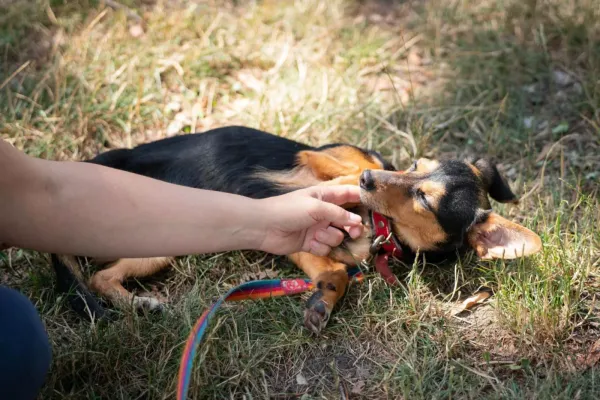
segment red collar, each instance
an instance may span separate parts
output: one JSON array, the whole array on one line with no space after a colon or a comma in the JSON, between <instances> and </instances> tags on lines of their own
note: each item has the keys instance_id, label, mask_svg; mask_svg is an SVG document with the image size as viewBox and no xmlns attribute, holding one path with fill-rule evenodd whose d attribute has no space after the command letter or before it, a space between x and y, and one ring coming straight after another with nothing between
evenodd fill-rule
<instances>
[{"instance_id":1,"label":"red collar","mask_svg":"<svg viewBox=\"0 0 600 400\"><path fill-rule=\"evenodd\" d=\"M394 275L389 267L389 257L401 258L403 253L402 248L394 235L390 220L386 217L372 210L370 214L374 241L370 248L370 252L375 258L375 268L380 273L387 283L394 286L400 284L398 278Z\"/></svg>"}]
</instances>

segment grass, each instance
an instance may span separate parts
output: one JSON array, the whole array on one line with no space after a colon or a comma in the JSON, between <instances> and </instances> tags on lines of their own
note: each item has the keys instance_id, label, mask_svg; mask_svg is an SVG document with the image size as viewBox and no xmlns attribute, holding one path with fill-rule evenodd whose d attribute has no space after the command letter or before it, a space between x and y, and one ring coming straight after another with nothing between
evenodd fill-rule
<instances>
[{"instance_id":1,"label":"grass","mask_svg":"<svg viewBox=\"0 0 600 400\"><path fill-rule=\"evenodd\" d=\"M222 125L242 124L314 144L342 140L380 150L399 167L406 167L414 156L462 156L469 153L492 154L522 200L519 206L494 205L499 212L537 231L544 241L544 252L531 258L512 262L481 262L467 257L452 265L396 265L395 270L406 285L392 291L377 275L351 288L321 339L312 339L302 327L302 298L285 298L227 305L214 325L197 359L191 394L194 398L512 398L596 399L600 384L597 365L587 365L584 358L600 335L597 296L600 292L600 207L597 189L600 169L600 8L595 0L412 1L406 2L320 0L245 2L206 1L124 2L144 18L142 35L124 13L94 1L0 2L0 17L0 136L29 154L50 159L75 160L90 157L108 148L133 145L177 133L201 131ZM299 272L284 261L252 253L231 253L181 259L177 270L132 286L145 291L158 291L169 298L169 309L162 315L141 315L125 312L115 324L93 325L76 320L56 291L46 255L12 249L0 257L0 283L19 288L33 300L41 312L54 347L54 362L41 398L64 399L173 399L180 352L190 327L215 296L266 268L281 276L298 276ZM465 315L449 316L448 309L483 286L495 293L486 304Z\"/></svg>"}]
</instances>

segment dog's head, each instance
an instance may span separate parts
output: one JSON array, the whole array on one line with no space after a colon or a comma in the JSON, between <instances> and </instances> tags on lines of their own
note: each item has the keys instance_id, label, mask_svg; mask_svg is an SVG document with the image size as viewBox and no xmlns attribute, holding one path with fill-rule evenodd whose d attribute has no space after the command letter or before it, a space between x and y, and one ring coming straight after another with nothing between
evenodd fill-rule
<instances>
[{"instance_id":1,"label":"dog's head","mask_svg":"<svg viewBox=\"0 0 600 400\"><path fill-rule=\"evenodd\" d=\"M504 218L492 211L488 196L499 202L516 203L517 199L493 163L486 159L437 161L422 158L414 162L408 170L400 172L377 170L365 170L360 177L361 199L364 205L390 218L398 237L415 252L452 252L470 245L482 259L502 258L509 259L531 255L539 251L542 245L539 236L525 227Z\"/></svg>"}]
</instances>

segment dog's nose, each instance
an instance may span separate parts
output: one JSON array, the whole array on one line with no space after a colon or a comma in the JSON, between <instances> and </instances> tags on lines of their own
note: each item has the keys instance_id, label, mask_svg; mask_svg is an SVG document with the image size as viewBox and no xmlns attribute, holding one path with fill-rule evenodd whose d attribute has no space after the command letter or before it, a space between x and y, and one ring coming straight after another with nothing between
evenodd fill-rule
<instances>
[{"instance_id":1,"label":"dog's nose","mask_svg":"<svg viewBox=\"0 0 600 400\"><path fill-rule=\"evenodd\" d=\"M360 186L363 190L367 191L371 191L375 189L375 181L372 174L370 170L366 170L364 171L363 171L360 177Z\"/></svg>"}]
</instances>

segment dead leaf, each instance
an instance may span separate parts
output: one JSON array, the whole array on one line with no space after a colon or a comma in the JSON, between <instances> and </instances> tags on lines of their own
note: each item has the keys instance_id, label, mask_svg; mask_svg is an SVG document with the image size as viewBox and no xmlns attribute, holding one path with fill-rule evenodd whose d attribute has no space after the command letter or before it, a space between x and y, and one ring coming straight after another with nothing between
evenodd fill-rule
<instances>
[{"instance_id":1,"label":"dead leaf","mask_svg":"<svg viewBox=\"0 0 600 400\"><path fill-rule=\"evenodd\" d=\"M296 381L298 385L308 385L308 383L305 377L300 373L296 375Z\"/></svg>"},{"instance_id":2,"label":"dead leaf","mask_svg":"<svg viewBox=\"0 0 600 400\"><path fill-rule=\"evenodd\" d=\"M241 275L241 282L239 283L258 280L273 279L278 277L278 271L271 268L267 268L257 272L251 271L245 273Z\"/></svg>"},{"instance_id":3,"label":"dead leaf","mask_svg":"<svg viewBox=\"0 0 600 400\"><path fill-rule=\"evenodd\" d=\"M358 380L352 387L351 392L355 394L360 394L365 386L365 382L361 380Z\"/></svg>"},{"instance_id":4,"label":"dead leaf","mask_svg":"<svg viewBox=\"0 0 600 400\"><path fill-rule=\"evenodd\" d=\"M203 114L203 110L205 107L205 101L201 101L203 102L197 102L193 104L191 112L192 116L202 116Z\"/></svg>"},{"instance_id":5,"label":"dead leaf","mask_svg":"<svg viewBox=\"0 0 600 400\"><path fill-rule=\"evenodd\" d=\"M260 74L256 71L250 70L239 70L236 75L238 81L245 86L250 89L258 93L262 93L264 89L264 83L254 75L256 74Z\"/></svg>"},{"instance_id":6,"label":"dead leaf","mask_svg":"<svg viewBox=\"0 0 600 400\"><path fill-rule=\"evenodd\" d=\"M417 50L411 50L408 55L407 60L408 64L417 66L422 64L421 58Z\"/></svg>"},{"instance_id":7,"label":"dead leaf","mask_svg":"<svg viewBox=\"0 0 600 400\"><path fill-rule=\"evenodd\" d=\"M231 118L241 113L251 104L251 100L247 98L241 98L234 100L228 105L228 109L226 109L224 113L224 117Z\"/></svg>"},{"instance_id":8,"label":"dead leaf","mask_svg":"<svg viewBox=\"0 0 600 400\"><path fill-rule=\"evenodd\" d=\"M356 369L356 373L358 378L369 378L371 375L371 373L369 369L363 366L358 366Z\"/></svg>"},{"instance_id":9,"label":"dead leaf","mask_svg":"<svg viewBox=\"0 0 600 400\"><path fill-rule=\"evenodd\" d=\"M588 351L588 353L584 356L586 357L582 360L584 365L588 367L592 367L600 361L600 339L598 339L595 343L594 342Z\"/></svg>"},{"instance_id":10,"label":"dead leaf","mask_svg":"<svg viewBox=\"0 0 600 400\"><path fill-rule=\"evenodd\" d=\"M562 87L570 85L573 81L574 80L568 73L558 70L554 70L552 74L553 79L555 83L559 86L563 86Z\"/></svg>"},{"instance_id":11,"label":"dead leaf","mask_svg":"<svg viewBox=\"0 0 600 400\"><path fill-rule=\"evenodd\" d=\"M172 136L176 135L181 132L182 128L183 128L184 124L183 122L177 119L171 121L168 126L167 129L167 136L171 137Z\"/></svg>"},{"instance_id":12,"label":"dead leaf","mask_svg":"<svg viewBox=\"0 0 600 400\"><path fill-rule=\"evenodd\" d=\"M470 297L465 300L452 311L451 316L455 316L466 310L470 309L476 305L481 303L490 297L491 293L487 291L482 291Z\"/></svg>"},{"instance_id":13,"label":"dead leaf","mask_svg":"<svg viewBox=\"0 0 600 400\"><path fill-rule=\"evenodd\" d=\"M144 34L144 30L142 26L138 24L134 25L133 25L129 28L129 32L132 37L136 38L141 36Z\"/></svg>"},{"instance_id":14,"label":"dead leaf","mask_svg":"<svg viewBox=\"0 0 600 400\"><path fill-rule=\"evenodd\" d=\"M172 112L170 111L176 112L180 111L182 106L181 107L181 103L176 101L171 101L166 105L165 110L167 112Z\"/></svg>"}]
</instances>

